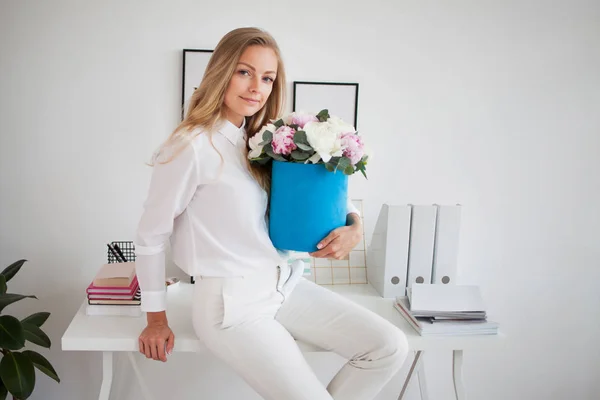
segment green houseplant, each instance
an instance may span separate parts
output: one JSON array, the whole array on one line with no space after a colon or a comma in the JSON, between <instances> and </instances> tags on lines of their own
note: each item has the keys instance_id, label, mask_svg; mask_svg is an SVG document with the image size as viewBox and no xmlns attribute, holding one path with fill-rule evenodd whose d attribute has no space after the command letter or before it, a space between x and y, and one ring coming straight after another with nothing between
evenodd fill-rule
<instances>
[{"instance_id":1,"label":"green houseplant","mask_svg":"<svg viewBox=\"0 0 600 400\"><path fill-rule=\"evenodd\" d=\"M7 293L7 282L14 277L27 260L19 260L9 266L0 273L0 349L2 356L0 363L0 400L5 400L10 392L14 400L24 400L30 396L35 386L35 367L59 383L60 379L53 367L47 359L37 352L29 350L20 351L25 345L26 340L33 343L46 348L50 348L51 342L48 336L40 328L51 314L47 312L37 312L21 320L13 316L4 314L5 307L24 298L37 298L36 296Z\"/></svg>"}]
</instances>

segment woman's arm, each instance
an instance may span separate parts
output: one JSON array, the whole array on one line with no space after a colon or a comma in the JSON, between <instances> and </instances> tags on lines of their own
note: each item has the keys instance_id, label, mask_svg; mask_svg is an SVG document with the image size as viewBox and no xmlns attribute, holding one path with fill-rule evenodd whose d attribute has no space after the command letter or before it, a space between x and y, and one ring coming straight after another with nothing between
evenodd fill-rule
<instances>
[{"instance_id":1,"label":"woman's arm","mask_svg":"<svg viewBox=\"0 0 600 400\"><path fill-rule=\"evenodd\" d=\"M147 325L138 338L139 351L147 357L156 360L166 361L166 356L173 350L175 337L168 324L166 313L165 256L166 243L172 234L175 218L183 212L193 197L200 182L196 154L193 144L188 144L177 157L165 164L155 163L147 198L144 204L144 210L138 226L135 242L136 248L136 268L141 294L141 309L147 313Z\"/></svg>"},{"instance_id":2,"label":"woman's arm","mask_svg":"<svg viewBox=\"0 0 600 400\"><path fill-rule=\"evenodd\" d=\"M153 168L151 180L146 200L144 204L144 210L138 225L135 241L136 261L136 270L140 287L142 311L152 313L166 310L165 261L165 251L167 243L172 233L175 218L183 212L191 200L200 182L196 154L193 146L189 144L170 162L163 164L157 162Z\"/></svg>"}]
</instances>

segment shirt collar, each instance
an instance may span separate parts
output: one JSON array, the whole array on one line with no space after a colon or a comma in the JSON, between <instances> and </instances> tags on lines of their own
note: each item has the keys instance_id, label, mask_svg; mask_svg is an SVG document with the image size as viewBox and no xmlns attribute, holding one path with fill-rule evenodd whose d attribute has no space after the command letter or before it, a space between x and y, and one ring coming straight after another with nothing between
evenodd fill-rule
<instances>
[{"instance_id":1,"label":"shirt collar","mask_svg":"<svg viewBox=\"0 0 600 400\"><path fill-rule=\"evenodd\" d=\"M237 145L240 139L245 139L245 117L241 127L239 128L232 123L228 119L223 119L218 129L218 131L230 141L233 145Z\"/></svg>"}]
</instances>

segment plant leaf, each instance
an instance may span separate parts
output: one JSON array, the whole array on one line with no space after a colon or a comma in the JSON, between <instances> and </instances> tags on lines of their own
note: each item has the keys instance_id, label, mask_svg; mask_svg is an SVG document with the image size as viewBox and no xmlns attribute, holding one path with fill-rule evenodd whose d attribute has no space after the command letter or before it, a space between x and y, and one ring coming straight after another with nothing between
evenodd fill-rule
<instances>
[{"instance_id":1,"label":"plant leaf","mask_svg":"<svg viewBox=\"0 0 600 400\"><path fill-rule=\"evenodd\" d=\"M25 298L33 298L37 299L37 297L33 295L24 295L8 293L5 293L0 295L0 312L8 305L15 302Z\"/></svg>"},{"instance_id":2,"label":"plant leaf","mask_svg":"<svg viewBox=\"0 0 600 400\"><path fill-rule=\"evenodd\" d=\"M28 323L23 323L22 325L24 332L24 336L26 340L30 342L38 345L43 347L50 348L51 346L51 341L47 335L38 327L32 324Z\"/></svg>"},{"instance_id":3,"label":"plant leaf","mask_svg":"<svg viewBox=\"0 0 600 400\"><path fill-rule=\"evenodd\" d=\"M311 151L314 149L311 146L300 142L299 143L295 143L298 148L305 151Z\"/></svg>"},{"instance_id":4,"label":"plant leaf","mask_svg":"<svg viewBox=\"0 0 600 400\"><path fill-rule=\"evenodd\" d=\"M263 142L261 142L260 146L263 146L271 142L273 138L273 134L271 131L267 130L266 129L263 133L262 140L263 138Z\"/></svg>"},{"instance_id":5,"label":"plant leaf","mask_svg":"<svg viewBox=\"0 0 600 400\"><path fill-rule=\"evenodd\" d=\"M331 157L330 161L328 162L331 164L335 166L336 167L337 167L340 160L340 157Z\"/></svg>"},{"instance_id":6,"label":"plant leaf","mask_svg":"<svg viewBox=\"0 0 600 400\"><path fill-rule=\"evenodd\" d=\"M347 175L352 175L355 171L353 166L351 165L348 166L344 169L344 173Z\"/></svg>"},{"instance_id":7,"label":"plant leaf","mask_svg":"<svg viewBox=\"0 0 600 400\"><path fill-rule=\"evenodd\" d=\"M15 276L18 272L22 266L27 260L26 259L22 259L15 262L3 270L3 271L0 273L6 277L6 282L7 282Z\"/></svg>"},{"instance_id":8,"label":"plant leaf","mask_svg":"<svg viewBox=\"0 0 600 400\"><path fill-rule=\"evenodd\" d=\"M330 163L325 163L325 165L326 169L330 172L334 172L335 168L335 166Z\"/></svg>"},{"instance_id":9,"label":"plant leaf","mask_svg":"<svg viewBox=\"0 0 600 400\"><path fill-rule=\"evenodd\" d=\"M6 278L4 275L0 274L0 294L5 294L7 290L6 279Z\"/></svg>"},{"instance_id":10,"label":"plant leaf","mask_svg":"<svg viewBox=\"0 0 600 400\"><path fill-rule=\"evenodd\" d=\"M268 156L276 160L281 161L287 161L282 156L273 152L272 148L268 147L267 146L266 152Z\"/></svg>"},{"instance_id":11,"label":"plant leaf","mask_svg":"<svg viewBox=\"0 0 600 400\"><path fill-rule=\"evenodd\" d=\"M345 171L349 165L350 166L351 166L351 162L349 158L347 157L341 157L337 165L337 169L339 169Z\"/></svg>"},{"instance_id":12,"label":"plant leaf","mask_svg":"<svg viewBox=\"0 0 600 400\"><path fill-rule=\"evenodd\" d=\"M328 112L328 109L325 109L321 111L316 116L320 122L324 122L327 121L330 116Z\"/></svg>"},{"instance_id":13,"label":"plant leaf","mask_svg":"<svg viewBox=\"0 0 600 400\"><path fill-rule=\"evenodd\" d=\"M253 162L255 162L261 165L266 165L271 159L267 157L263 157L265 158L261 158L253 160Z\"/></svg>"},{"instance_id":14,"label":"plant leaf","mask_svg":"<svg viewBox=\"0 0 600 400\"><path fill-rule=\"evenodd\" d=\"M34 351L26 350L21 353L28 357L36 368L60 384L60 379L57 374L53 367L47 359L40 354Z\"/></svg>"},{"instance_id":15,"label":"plant leaf","mask_svg":"<svg viewBox=\"0 0 600 400\"><path fill-rule=\"evenodd\" d=\"M25 344L24 330L20 321L15 317L8 315L2 315L0 318L0 347L5 349L14 350L20 350Z\"/></svg>"},{"instance_id":16,"label":"plant leaf","mask_svg":"<svg viewBox=\"0 0 600 400\"><path fill-rule=\"evenodd\" d=\"M303 152L294 150L293 152L292 150L291 157L294 159L299 161L303 161L309 158L311 154Z\"/></svg>"},{"instance_id":17,"label":"plant leaf","mask_svg":"<svg viewBox=\"0 0 600 400\"><path fill-rule=\"evenodd\" d=\"M32 324L38 327L40 327L43 325L50 315L50 313L48 312L39 312L31 315L20 321L23 323L27 323Z\"/></svg>"},{"instance_id":18,"label":"plant leaf","mask_svg":"<svg viewBox=\"0 0 600 400\"><path fill-rule=\"evenodd\" d=\"M299 130L300 131L296 131L293 138L294 142L297 146L299 144L303 144L309 146L311 146L310 145L307 138L306 133L305 131Z\"/></svg>"},{"instance_id":19,"label":"plant leaf","mask_svg":"<svg viewBox=\"0 0 600 400\"><path fill-rule=\"evenodd\" d=\"M4 356L0 362L0 377L7 389L14 397L22 399L27 399L31 394L35 385L35 372L33 363L27 356L19 352L9 352Z\"/></svg>"},{"instance_id":20,"label":"plant leaf","mask_svg":"<svg viewBox=\"0 0 600 400\"><path fill-rule=\"evenodd\" d=\"M279 128L284 125L284 121L282 119L278 119L280 120L275 121L273 125L277 128Z\"/></svg>"}]
</instances>

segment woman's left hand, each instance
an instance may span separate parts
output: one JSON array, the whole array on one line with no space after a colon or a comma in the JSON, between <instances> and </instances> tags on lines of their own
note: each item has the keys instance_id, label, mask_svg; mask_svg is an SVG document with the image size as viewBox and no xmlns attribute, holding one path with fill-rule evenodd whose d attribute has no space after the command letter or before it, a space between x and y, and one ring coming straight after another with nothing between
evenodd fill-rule
<instances>
[{"instance_id":1,"label":"woman's left hand","mask_svg":"<svg viewBox=\"0 0 600 400\"><path fill-rule=\"evenodd\" d=\"M345 226L337 228L330 232L328 236L321 241L317 246L320 250L308 254L311 256L318 258L322 258L345 259L351 251L362 239L362 229L360 228L360 224L352 224L354 225Z\"/></svg>"}]
</instances>

